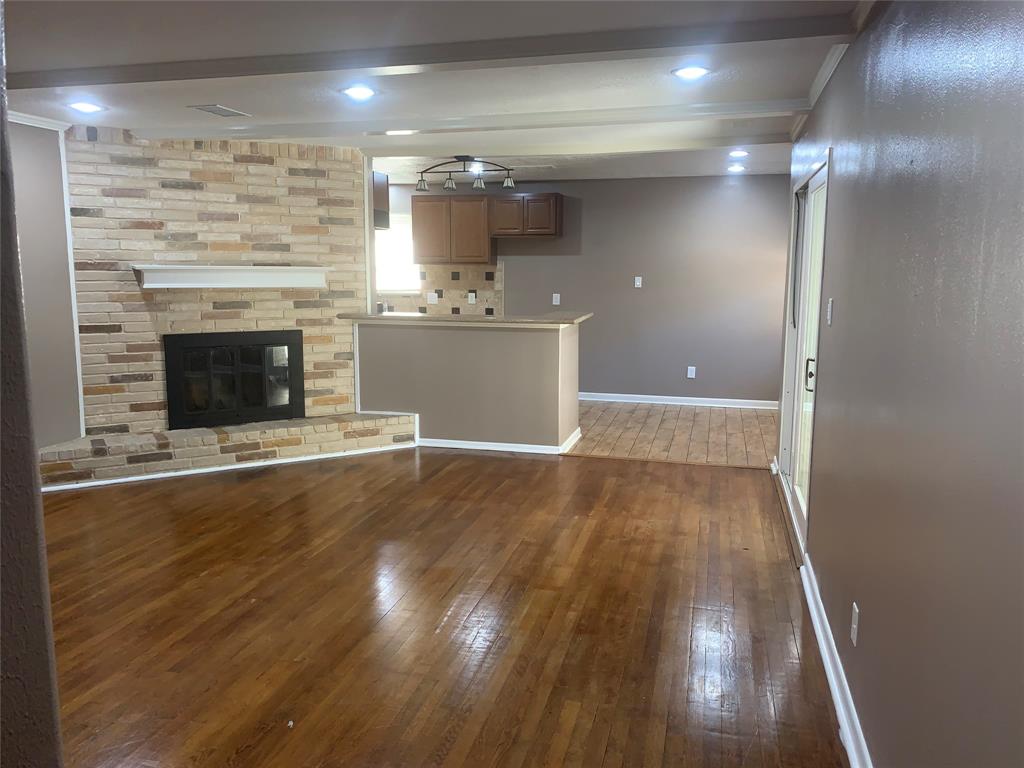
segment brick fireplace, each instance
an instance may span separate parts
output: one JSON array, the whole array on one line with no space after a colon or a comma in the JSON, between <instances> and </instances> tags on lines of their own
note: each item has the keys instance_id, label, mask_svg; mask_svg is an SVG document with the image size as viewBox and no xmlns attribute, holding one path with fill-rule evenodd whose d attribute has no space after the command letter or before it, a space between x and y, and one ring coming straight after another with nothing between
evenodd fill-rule
<instances>
[{"instance_id":1,"label":"brick fireplace","mask_svg":"<svg viewBox=\"0 0 1024 768\"><path fill-rule=\"evenodd\" d=\"M226 462L302 456L359 448L382 447L413 441L411 416L373 417L354 413L353 340L351 322L338 319L340 313L362 311L367 303L363 162L359 151L350 148L220 140L143 140L122 129L75 126L66 135L67 156L86 429L85 439L41 451L44 482L78 482L222 464ZM169 432L164 340L165 335L241 332L301 331L304 421L255 423ZM252 266L315 266L327 269L325 288L196 288L142 289L132 266L147 263Z\"/></svg>"}]
</instances>

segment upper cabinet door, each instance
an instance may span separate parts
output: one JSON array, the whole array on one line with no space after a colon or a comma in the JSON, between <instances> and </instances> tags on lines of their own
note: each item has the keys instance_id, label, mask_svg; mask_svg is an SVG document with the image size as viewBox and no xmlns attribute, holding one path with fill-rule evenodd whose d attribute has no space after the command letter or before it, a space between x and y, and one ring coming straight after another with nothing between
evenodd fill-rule
<instances>
[{"instance_id":1,"label":"upper cabinet door","mask_svg":"<svg viewBox=\"0 0 1024 768\"><path fill-rule=\"evenodd\" d=\"M451 259L451 198L446 196L414 196L411 200L412 227L414 262L422 264L435 263L449 263Z\"/></svg>"},{"instance_id":2,"label":"upper cabinet door","mask_svg":"<svg viewBox=\"0 0 1024 768\"><path fill-rule=\"evenodd\" d=\"M493 197L489 198L490 235L495 236L515 236L524 234L525 217L524 210L524 195L507 195L509 196Z\"/></svg>"},{"instance_id":3,"label":"upper cabinet door","mask_svg":"<svg viewBox=\"0 0 1024 768\"><path fill-rule=\"evenodd\" d=\"M524 227L524 233L528 235L559 235L561 218L559 209L560 197L555 194L529 194L525 196Z\"/></svg>"},{"instance_id":4,"label":"upper cabinet door","mask_svg":"<svg viewBox=\"0 0 1024 768\"><path fill-rule=\"evenodd\" d=\"M452 196L451 201L451 261L461 263L486 263L491 261L492 249L488 224L488 198L484 196L468 196L464 197Z\"/></svg>"}]
</instances>

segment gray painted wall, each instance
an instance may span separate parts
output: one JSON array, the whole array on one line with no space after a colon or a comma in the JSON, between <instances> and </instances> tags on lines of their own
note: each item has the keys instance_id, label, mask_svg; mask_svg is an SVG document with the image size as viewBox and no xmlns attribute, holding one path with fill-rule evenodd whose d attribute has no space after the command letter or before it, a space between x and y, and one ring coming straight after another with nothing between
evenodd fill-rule
<instances>
[{"instance_id":1,"label":"gray painted wall","mask_svg":"<svg viewBox=\"0 0 1024 768\"><path fill-rule=\"evenodd\" d=\"M63 765L45 543L39 487L38 458L26 406L29 396L23 300L8 129L3 12L0 8L0 402L0 497L3 503L0 518L0 692L0 762L5 766L59 768Z\"/></svg>"},{"instance_id":2,"label":"gray painted wall","mask_svg":"<svg viewBox=\"0 0 1024 768\"><path fill-rule=\"evenodd\" d=\"M822 327L809 520L809 555L876 768L1024 766L1024 271L1024 5L988 3L899 3L884 7L848 52L817 105L794 154L793 177L804 176L811 157L832 146L823 296L836 299L834 325ZM855 648L848 637L852 601L860 607L859 643Z\"/></svg>"},{"instance_id":3,"label":"gray painted wall","mask_svg":"<svg viewBox=\"0 0 1024 768\"><path fill-rule=\"evenodd\" d=\"M580 389L593 392L767 400L777 400L781 378L780 347L790 209L786 176L749 176L608 180L519 185L519 191L560 191L566 196L564 237L527 242L499 240L498 252L504 263L505 311L509 316L551 312L551 293L561 293L561 309L596 313L581 329ZM686 365L696 365L697 378L686 380ZM643 289L632 288L634 275L643 276Z\"/></svg>"},{"instance_id":4,"label":"gray painted wall","mask_svg":"<svg viewBox=\"0 0 1024 768\"><path fill-rule=\"evenodd\" d=\"M76 332L72 310L74 304L71 289L64 192L60 152L61 133L53 130L11 123L10 134L25 298L33 424L37 446L48 446L81 437L80 387L77 366Z\"/></svg>"}]
</instances>

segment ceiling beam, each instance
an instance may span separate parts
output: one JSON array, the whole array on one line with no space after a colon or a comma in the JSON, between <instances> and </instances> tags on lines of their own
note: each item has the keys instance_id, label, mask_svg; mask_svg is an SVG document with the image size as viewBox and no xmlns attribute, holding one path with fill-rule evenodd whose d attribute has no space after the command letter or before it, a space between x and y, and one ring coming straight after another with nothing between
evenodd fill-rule
<instances>
[{"instance_id":1,"label":"ceiling beam","mask_svg":"<svg viewBox=\"0 0 1024 768\"><path fill-rule=\"evenodd\" d=\"M696 46L816 37L837 37L836 42L850 42L855 32L852 19L844 15L748 21L721 24L575 33L355 50L149 63L6 73L8 90L51 87L169 81L326 71L355 70L381 75L451 69L522 66L544 63L668 55Z\"/></svg>"},{"instance_id":2,"label":"ceiling beam","mask_svg":"<svg viewBox=\"0 0 1024 768\"><path fill-rule=\"evenodd\" d=\"M421 137L471 133L475 134L527 130L690 122L705 120L741 120L791 116L805 112L811 108L806 98L755 101L680 104L657 106L508 114L471 115L457 118L401 119L403 127L416 130ZM385 131L394 127L395 118L389 117L376 120L311 122L263 124L244 129L210 130L209 125L202 128L203 135L212 138L255 139L278 137L310 136L311 130L320 136L364 138L384 135ZM197 126L192 123L172 127L162 122L155 126L137 125L133 130L139 136L157 136L170 139L196 136Z\"/></svg>"},{"instance_id":3,"label":"ceiling beam","mask_svg":"<svg viewBox=\"0 0 1024 768\"><path fill-rule=\"evenodd\" d=\"M648 141L641 141L634 144L617 137L603 140L588 139L582 142L536 138L525 136L518 139L503 139L500 145L491 146L478 139L471 142L475 153L480 156L501 157L555 156L564 155L602 155L617 154L626 155L718 149L737 146L750 147L768 144L790 144L790 136L785 133L745 134L731 136L697 137L686 138L679 137L653 145ZM430 142L428 137L423 141L412 145L377 147L360 147L361 151L368 156L376 158L391 157L449 157L456 151L451 143ZM315 143L316 137L311 137L310 141Z\"/></svg>"}]
</instances>

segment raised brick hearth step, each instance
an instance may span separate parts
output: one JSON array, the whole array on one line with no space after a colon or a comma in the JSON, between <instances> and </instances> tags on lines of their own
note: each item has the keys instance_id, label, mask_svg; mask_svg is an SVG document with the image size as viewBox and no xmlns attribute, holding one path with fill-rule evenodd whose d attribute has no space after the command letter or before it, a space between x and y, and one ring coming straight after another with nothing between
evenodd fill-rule
<instances>
[{"instance_id":1,"label":"raised brick hearth step","mask_svg":"<svg viewBox=\"0 0 1024 768\"><path fill-rule=\"evenodd\" d=\"M43 486L145 476L156 473L222 466L281 458L291 458L415 443L415 428L413 415L345 414L230 426L134 434L92 436L44 448L40 453L40 470Z\"/></svg>"}]
</instances>

